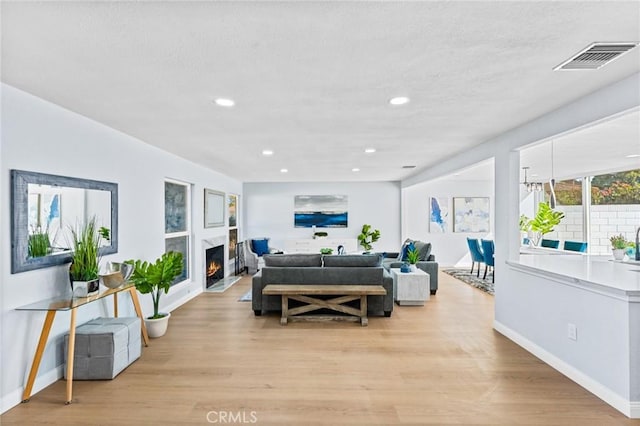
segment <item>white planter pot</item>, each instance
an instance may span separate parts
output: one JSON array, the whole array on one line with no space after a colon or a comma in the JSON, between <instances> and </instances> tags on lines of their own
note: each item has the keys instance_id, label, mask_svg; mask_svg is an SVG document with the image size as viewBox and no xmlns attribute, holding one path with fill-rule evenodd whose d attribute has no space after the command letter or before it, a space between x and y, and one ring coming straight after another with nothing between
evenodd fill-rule
<instances>
[{"instance_id":1,"label":"white planter pot","mask_svg":"<svg viewBox=\"0 0 640 426\"><path fill-rule=\"evenodd\" d=\"M612 249L613 256L615 260L623 260L625 255L625 249Z\"/></svg>"},{"instance_id":2,"label":"white planter pot","mask_svg":"<svg viewBox=\"0 0 640 426\"><path fill-rule=\"evenodd\" d=\"M171 315L172 314L168 313L163 317L158 319L153 319L145 318L144 320L148 335L151 338L155 338L163 336L166 332L168 326L168 322Z\"/></svg>"}]
</instances>

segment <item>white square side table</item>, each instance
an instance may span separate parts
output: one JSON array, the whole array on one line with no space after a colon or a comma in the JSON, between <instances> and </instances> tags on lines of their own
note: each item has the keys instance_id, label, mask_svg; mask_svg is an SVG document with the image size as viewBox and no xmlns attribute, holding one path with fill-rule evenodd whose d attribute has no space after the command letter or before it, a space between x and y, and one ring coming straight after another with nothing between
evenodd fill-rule
<instances>
[{"instance_id":1,"label":"white square side table","mask_svg":"<svg viewBox=\"0 0 640 426\"><path fill-rule=\"evenodd\" d=\"M408 273L400 272L400 268L391 268L390 271L393 278L394 294L395 301L399 305L409 305L420 306L430 299L430 275L419 269Z\"/></svg>"}]
</instances>

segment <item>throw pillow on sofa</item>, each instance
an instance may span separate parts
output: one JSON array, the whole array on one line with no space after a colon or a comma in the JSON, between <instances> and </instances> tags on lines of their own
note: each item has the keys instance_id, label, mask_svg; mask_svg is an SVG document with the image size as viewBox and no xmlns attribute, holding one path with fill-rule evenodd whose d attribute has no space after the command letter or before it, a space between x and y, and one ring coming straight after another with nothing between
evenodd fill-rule
<instances>
[{"instance_id":1,"label":"throw pillow on sofa","mask_svg":"<svg viewBox=\"0 0 640 426\"><path fill-rule=\"evenodd\" d=\"M427 261L430 255L431 250L432 246L431 243L427 243L420 241L417 240L413 242L415 247L418 251L419 255L419 261Z\"/></svg>"},{"instance_id":2,"label":"throw pillow on sofa","mask_svg":"<svg viewBox=\"0 0 640 426\"><path fill-rule=\"evenodd\" d=\"M252 247L252 251L258 255L260 257L264 255L265 254L269 254L269 252L268 239L264 238L266 239L254 239L251 241Z\"/></svg>"}]
</instances>

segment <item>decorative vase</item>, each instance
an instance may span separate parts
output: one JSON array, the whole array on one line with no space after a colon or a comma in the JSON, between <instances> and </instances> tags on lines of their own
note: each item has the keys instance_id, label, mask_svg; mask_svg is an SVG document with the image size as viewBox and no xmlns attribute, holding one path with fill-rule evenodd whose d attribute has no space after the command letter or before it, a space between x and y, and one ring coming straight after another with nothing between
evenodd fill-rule
<instances>
[{"instance_id":1,"label":"decorative vase","mask_svg":"<svg viewBox=\"0 0 640 426\"><path fill-rule=\"evenodd\" d=\"M416 272L417 270L417 265L415 264L411 264L410 267L410 271L412 272Z\"/></svg>"},{"instance_id":2,"label":"decorative vase","mask_svg":"<svg viewBox=\"0 0 640 426\"><path fill-rule=\"evenodd\" d=\"M400 272L404 273L408 273L411 272L411 266L407 263L403 263L400 268Z\"/></svg>"},{"instance_id":3,"label":"decorative vase","mask_svg":"<svg viewBox=\"0 0 640 426\"><path fill-rule=\"evenodd\" d=\"M170 313L166 313L163 317L156 319L145 318L144 320L148 335L151 338L155 338L163 336L166 332L168 325L168 321L171 315Z\"/></svg>"},{"instance_id":4,"label":"decorative vase","mask_svg":"<svg viewBox=\"0 0 640 426\"><path fill-rule=\"evenodd\" d=\"M625 249L612 249L613 256L615 260L623 260L625 255Z\"/></svg>"},{"instance_id":5,"label":"decorative vase","mask_svg":"<svg viewBox=\"0 0 640 426\"><path fill-rule=\"evenodd\" d=\"M88 281L75 281L70 279L71 288L73 297L86 297L94 294L98 292L99 288L99 279Z\"/></svg>"},{"instance_id":6,"label":"decorative vase","mask_svg":"<svg viewBox=\"0 0 640 426\"><path fill-rule=\"evenodd\" d=\"M72 297L86 297L94 294L98 292L100 287L100 280L98 276L95 279L87 281L75 280L72 278L71 271L71 264L69 264L68 274L72 292Z\"/></svg>"}]
</instances>

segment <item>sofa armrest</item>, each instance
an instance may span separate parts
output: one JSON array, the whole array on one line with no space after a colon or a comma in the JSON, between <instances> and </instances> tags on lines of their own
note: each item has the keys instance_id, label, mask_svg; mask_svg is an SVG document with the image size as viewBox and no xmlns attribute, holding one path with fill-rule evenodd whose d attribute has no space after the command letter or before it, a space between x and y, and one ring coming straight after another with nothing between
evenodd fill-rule
<instances>
[{"instance_id":1,"label":"sofa armrest","mask_svg":"<svg viewBox=\"0 0 640 426\"><path fill-rule=\"evenodd\" d=\"M420 261L416 263L417 268L418 268L429 274L430 278L430 290L433 295L438 288L438 268L439 266L437 262L433 261Z\"/></svg>"},{"instance_id":2,"label":"sofa armrest","mask_svg":"<svg viewBox=\"0 0 640 426\"><path fill-rule=\"evenodd\" d=\"M252 309L257 312L261 312L263 307L262 300L262 292L263 288L262 279L262 270L259 270L252 278Z\"/></svg>"}]
</instances>

